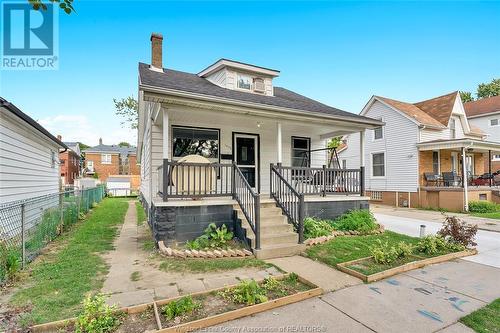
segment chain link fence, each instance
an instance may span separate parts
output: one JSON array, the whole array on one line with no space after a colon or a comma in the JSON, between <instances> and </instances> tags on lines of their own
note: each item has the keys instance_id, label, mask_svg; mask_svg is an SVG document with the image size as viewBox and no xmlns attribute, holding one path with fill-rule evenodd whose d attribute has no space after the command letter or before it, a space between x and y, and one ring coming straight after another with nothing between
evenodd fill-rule
<instances>
[{"instance_id":1,"label":"chain link fence","mask_svg":"<svg viewBox=\"0 0 500 333\"><path fill-rule=\"evenodd\" d=\"M75 223L87 213L95 203L101 202L105 195L105 186L99 186L94 188L76 189L66 189L62 192L7 203L0 205L0 283L14 270L18 270L30 262L42 251L45 246L59 235L69 226Z\"/></svg>"}]
</instances>

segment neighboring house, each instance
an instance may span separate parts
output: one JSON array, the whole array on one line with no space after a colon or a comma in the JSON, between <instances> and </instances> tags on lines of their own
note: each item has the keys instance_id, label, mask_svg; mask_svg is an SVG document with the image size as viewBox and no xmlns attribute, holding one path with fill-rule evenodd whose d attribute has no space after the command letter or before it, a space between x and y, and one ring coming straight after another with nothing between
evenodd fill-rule
<instances>
[{"instance_id":1,"label":"neighboring house","mask_svg":"<svg viewBox=\"0 0 500 333\"><path fill-rule=\"evenodd\" d=\"M131 195L132 191L132 183L131 176L123 175L115 175L107 178L106 185L107 192L113 196L127 196Z\"/></svg>"},{"instance_id":2,"label":"neighboring house","mask_svg":"<svg viewBox=\"0 0 500 333\"><path fill-rule=\"evenodd\" d=\"M362 110L361 115L378 119L384 122L385 126L364 133L366 145L365 155L366 163L366 188L371 200L389 205L441 208L455 210L467 209L467 202L471 200L492 199L493 193L489 187L468 185L477 184L475 177L485 172L484 163L484 154L500 151L500 143L485 141L486 135L481 130L469 124L458 91L449 94L413 104L374 95ZM341 163L348 168L354 167L359 157L359 135L350 135L345 137L346 145L339 154ZM468 182L461 181L465 173Z\"/></svg>"},{"instance_id":3,"label":"neighboring house","mask_svg":"<svg viewBox=\"0 0 500 333\"><path fill-rule=\"evenodd\" d=\"M139 106L138 151L141 169L141 194L155 238L170 243L192 239L200 235L209 222L225 223L242 238L247 239L259 257L293 254L302 251L301 224L304 216L335 217L349 209L368 208L367 198L363 196L363 177L360 159L355 170L343 171L322 168L327 162L326 142L329 138L381 126L382 122L331 107L281 87L274 86L280 71L235 61L222 59L195 74L162 68L162 36L154 33L151 37L152 53L152 65L139 63ZM295 225L298 234L287 224L287 220ZM240 225L235 218L236 214L244 222Z\"/></svg>"},{"instance_id":4,"label":"neighboring house","mask_svg":"<svg viewBox=\"0 0 500 333\"><path fill-rule=\"evenodd\" d=\"M487 141L500 142L500 96L493 96L495 97L486 98L471 102L464 103L464 107L470 124L480 128L487 136ZM491 155L492 167L492 172L500 171L500 153ZM489 167L486 159L485 170L488 171Z\"/></svg>"},{"instance_id":5,"label":"neighboring house","mask_svg":"<svg viewBox=\"0 0 500 333\"><path fill-rule=\"evenodd\" d=\"M60 164L61 180L63 185L74 185L74 180L80 176L80 170L81 154L80 147L78 142L63 142L69 149L62 150L59 154ZM62 139L60 135L56 136L60 140Z\"/></svg>"},{"instance_id":6,"label":"neighboring house","mask_svg":"<svg viewBox=\"0 0 500 333\"><path fill-rule=\"evenodd\" d=\"M140 175L140 170L137 164L136 149L135 147L124 147L116 145L104 145L101 138L98 145L84 150L85 156L85 171L87 175L92 175L97 174L100 181L106 181L110 175Z\"/></svg>"},{"instance_id":7,"label":"neighboring house","mask_svg":"<svg viewBox=\"0 0 500 333\"><path fill-rule=\"evenodd\" d=\"M60 189L59 149L69 149L66 145L51 134L34 120L8 101L0 97L0 161L0 204L13 201L29 199L34 197L58 193Z\"/></svg>"}]
</instances>

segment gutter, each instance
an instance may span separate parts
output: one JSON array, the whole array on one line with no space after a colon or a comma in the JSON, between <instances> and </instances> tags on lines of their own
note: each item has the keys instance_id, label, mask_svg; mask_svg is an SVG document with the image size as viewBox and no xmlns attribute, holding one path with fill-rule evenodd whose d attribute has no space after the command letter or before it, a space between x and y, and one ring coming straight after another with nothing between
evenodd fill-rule
<instances>
[{"instance_id":1,"label":"gutter","mask_svg":"<svg viewBox=\"0 0 500 333\"><path fill-rule=\"evenodd\" d=\"M237 100L220 97L215 97L207 95L181 91L172 89L160 88L153 86L140 84L139 88L147 92L166 94L177 97L196 99L204 101L220 103L245 107L254 108L270 111L274 111L287 113L312 116L316 118L323 118L327 119L352 122L354 123L376 127L382 126L385 124L375 119L371 120L367 118L365 121L354 118L360 116L353 114L353 118L344 116L340 116L330 115L325 113L313 112L305 110L295 109L261 104L257 103L241 101Z\"/></svg>"}]
</instances>

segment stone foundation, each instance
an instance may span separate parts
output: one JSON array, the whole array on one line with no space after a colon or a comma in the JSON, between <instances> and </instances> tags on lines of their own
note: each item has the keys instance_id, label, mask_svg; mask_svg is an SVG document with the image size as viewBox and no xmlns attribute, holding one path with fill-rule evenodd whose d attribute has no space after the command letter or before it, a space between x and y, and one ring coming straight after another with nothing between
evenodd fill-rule
<instances>
[{"instance_id":1,"label":"stone foundation","mask_svg":"<svg viewBox=\"0 0 500 333\"><path fill-rule=\"evenodd\" d=\"M321 219L333 220L350 210L365 209L369 209L369 204L368 200L361 200L352 198L353 200L325 201L305 201L305 217L315 217Z\"/></svg>"}]
</instances>

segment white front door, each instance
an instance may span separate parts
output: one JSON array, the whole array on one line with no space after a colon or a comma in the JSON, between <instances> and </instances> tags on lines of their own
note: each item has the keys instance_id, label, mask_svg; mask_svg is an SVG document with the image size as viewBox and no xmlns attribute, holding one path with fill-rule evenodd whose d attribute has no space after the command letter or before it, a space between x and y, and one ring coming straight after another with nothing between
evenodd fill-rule
<instances>
[{"instance_id":1,"label":"white front door","mask_svg":"<svg viewBox=\"0 0 500 333\"><path fill-rule=\"evenodd\" d=\"M474 175L474 155L472 154L467 154L466 157L466 169L468 176L470 176Z\"/></svg>"},{"instance_id":2,"label":"white front door","mask_svg":"<svg viewBox=\"0 0 500 333\"><path fill-rule=\"evenodd\" d=\"M236 164L240 169L250 186L256 189L258 188L258 136L250 134L239 134L235 133L233 145L234 145L234 160Z\"/></svg>"},{"instance_id":3,"label":"white front door","mask_svg":"<svg viewBox=\"0 0 500 333\"><path fill-rule=\"evenodd\" d=\"M452 152L451 155L451 166L452 170L451 171L456 173L457 175L458 173L458 153L456 152Z\"/></svg>"}]
</instances>

